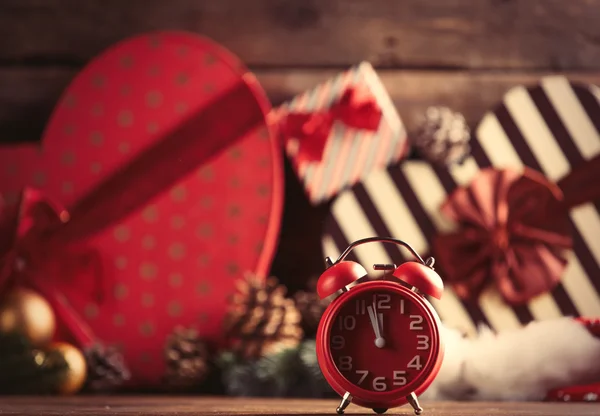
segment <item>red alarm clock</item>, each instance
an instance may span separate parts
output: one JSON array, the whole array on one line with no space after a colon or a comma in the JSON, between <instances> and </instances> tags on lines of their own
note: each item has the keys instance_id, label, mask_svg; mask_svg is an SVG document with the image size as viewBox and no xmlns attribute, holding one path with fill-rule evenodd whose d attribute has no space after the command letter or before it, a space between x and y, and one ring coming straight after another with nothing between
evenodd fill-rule
<instances>
[{"instance_id":1,"label":"red alarm clock","mask_svg":"<svg viewBox=\"0 0 600 416\"><path fill-rule=\"evenodd\" d=\"M374 237L359 240L351 244L334 263L326 257L327 270L319 277L317 285L318 296L322 299L330 297L334 298L322 316L316 336L317 359L325 379L342 398L336 413L343 414L345 409L351 402L372 409L377 413L384 413L387 409L409 403L418 416L422 411L417 397L426 390L439 372L444 354L444 346L440 330L440 320L426 296L439 299L443 291L443 282L433 268L434 259L423 260L410 245L400 240ZM397 266L390 264L377 264L373 266L375 270L389 270L393 272L382 279L369 280L365 268L356 262L344 260L351 250L360 245L373 242L390 243L406 247L416 259Z\"/></svg>"}]
</instances>

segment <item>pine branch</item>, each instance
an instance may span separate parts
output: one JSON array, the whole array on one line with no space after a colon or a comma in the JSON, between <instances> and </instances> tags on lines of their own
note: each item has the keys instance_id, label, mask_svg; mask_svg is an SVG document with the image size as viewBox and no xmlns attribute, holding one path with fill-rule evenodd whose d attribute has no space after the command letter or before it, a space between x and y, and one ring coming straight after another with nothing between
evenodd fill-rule
<instances>
[{"instance_id":1,"label":"pine branch","mask_svg":"<svg viewBox=\"0 0 600 416\"><path fill-rule=\"evenodd\" d=\"M0 358L6 355L17 354L31 349L32 347L30 343L25 336L20 333L16 332L12 332L10 333L0 333Z\"/></svg>"},{"instance_id":2,"label":"pine branch","mask_svg":"<svg viewBox=\"0 0 600 416\"><path fill-rule=\"evenodd\" d=\"M8 394L40 394L38 395L52 394L56 393L58 386L66 375L65 369L48 369L44 371L40 371L35 377L28 378L17 382L9 383L3 393Z\"/></svg>"},{"instance_id":3,"label":"pine branch","mask_svg":"<svg viewBox=\"0 0 600 416\"><path fill-rule=\"evenodd\" d=\"M265 396L288 397L333 397L335 394L322 376L316 357L315 344L314 340L307 340L298 347L285 349L277 353L266 356L257 360L245 361L238 358L232 353L225 353L220 356L217 362L222 371L225 388L228 394L235 396Z\"/></svg>"},{"instance_id":4,"label":"pine branch","mask_svg":"<svg viewBox=\"0 0 600 416\"><path fill-rule=\"evenodd\" d=\"M14 353L10 355L0 355L0 393L12 394L17 393L37 393L42 394L49 390L52 386L57 386L66 375L68 368L63 356L59 353L55 352L51 352L47 353L39 350L26 350L19 353Z\"/></svg>"}]
</instances>

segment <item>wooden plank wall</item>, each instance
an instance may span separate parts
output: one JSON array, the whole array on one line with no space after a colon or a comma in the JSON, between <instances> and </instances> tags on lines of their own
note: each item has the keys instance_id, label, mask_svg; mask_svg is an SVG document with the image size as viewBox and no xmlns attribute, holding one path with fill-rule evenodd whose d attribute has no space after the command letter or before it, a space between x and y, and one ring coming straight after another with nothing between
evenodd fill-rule
<instances>
[{"instance_id":1,"label":"wooden plank wall","mask_svg":"<svg viewBox=\"0 0 600 416\"><path fill-rule=\"evenodd\" d=\"M242 58L255 71L275 105L359 61L368 59L375 65L410 131L426 107L435 104L447 105L464 113L471 126L475 126L484 111L497 101L511 85L532 82L549 73L563 73L575 80L600 84L600 0L0 0L0 142L37 140L59 94L76 72L91 58L113 43L137 33L163 29L180 29L204 34L221 43ZM321 269L318 233L327 208L311 209L287 166L287 203L280 250L273 269L285 281L295 281Z\"/></svg>"}]
</instances>

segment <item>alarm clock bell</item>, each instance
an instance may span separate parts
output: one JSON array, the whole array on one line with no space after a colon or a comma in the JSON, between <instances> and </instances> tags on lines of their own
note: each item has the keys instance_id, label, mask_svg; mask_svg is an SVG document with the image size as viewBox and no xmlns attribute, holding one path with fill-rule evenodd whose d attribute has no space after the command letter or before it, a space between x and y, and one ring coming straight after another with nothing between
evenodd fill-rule
<instances>
[{"instance_id":1,"label":"alarm clock bell","mask_svg":"<svg viewBox=\"0 0 600 416\"><path fill-rule=\"evenodd\" d=\"M323 299L339 291L344 291L347 287L355 282L359 279L367 275L366 269L361 265L352 261L342 261L328 267L322 274L318 280L317 285L317 293L320 299ZM332 262L328 257L325 262Z\"/></svg>"}]
</instances>

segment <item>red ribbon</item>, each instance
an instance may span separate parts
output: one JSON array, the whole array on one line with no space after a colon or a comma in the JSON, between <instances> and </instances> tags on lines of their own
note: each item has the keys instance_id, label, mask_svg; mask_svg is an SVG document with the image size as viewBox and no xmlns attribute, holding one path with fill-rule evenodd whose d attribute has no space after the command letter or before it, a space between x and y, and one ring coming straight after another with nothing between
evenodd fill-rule
<instances>
[{"instance_id":1,"label":"red ribbon","mask_svg":"<svg viewBox=\"0 0 600 416\"><path fill-rule=\"evenodd\" d=\"M566 265L565 250L572 248L571 226L568 214L569 209L582 203L600 198L600 185L597 180L600 175L600 156L577 167L557 184L551 182L538 172L528 169L521 173L507 169L502 170L491 168L482 170L469 186L456 189L442 205L441 212L456 223L458 227L456 231L435 236L432 244L434 253L447 281L451 284L459 297L466 300L475 300L486 285L492 280L507 303L514 304L526 303L534 297L553 289L559 281Z\"/></svg>"},{"instance_id":2,"label":"red ribbon","mask_svg":"<svg viewBox=\"0 0 600 416\"><path fill-rule=\"evenodd\" d=\"M0 294L10 286L25 285L37 290L51 303L61 322L70 332L76 342L83 348L98 341L92 331L69 305L64 296L53 288L52 279L69 279L75 282L83 279L90 270L96 284L96 295L104 293L100 286L106 284L98 252L81 245L82 241L125 217L142 206L213 156L265 122L266 109L255 78L248 74L241 78L240 82L209 103L152 145L146 148L120 169L107 177L72 207L68 212L38 191L27 189L23 191L20 203L13 209L0 203Z\"/></svg>"},{"instance_id":3,"label":"red ribbon","mask_svg":"<svg viewBox=\"0 0 600 416\"><path fill-rule=\"evenodd\" d=\"M323 156L327 142L335 122L339 121L352 128L374 131L378 129L382 115L381 110L373 97L360 96L356 87L348 87L339 100L326 111L316 112L291 112L283 117L279 125L280 130L285 140L296 139L300 142L297 157L298 163L320 161Z\"/></svg>"},{"instance_id":4,"label":"red ribbon","mask_svg":"<svg viewBox=\"0 0 600 416\"><path fill-rule=\"evenodd\" d=\"M0 200L0 230L1 234L0 257L0 294L17 285L28 287L40 293L52 306L60 321L69 331L81 347L90 346L95 340L91 330L70 308L63 295L55 289L54 279L64 279L75 285L82 276L91 274L96 285L103 284L101 262L97 251L81 246L64 245L54 239L55 232L67 223L70 217L67 211L35 189L27 188L22 193L18 204L10 208ZM98 285L95 292L97 300L101 301L103 290Z\"/></svg>"}]
</instances>

